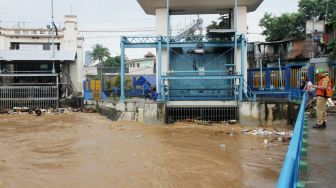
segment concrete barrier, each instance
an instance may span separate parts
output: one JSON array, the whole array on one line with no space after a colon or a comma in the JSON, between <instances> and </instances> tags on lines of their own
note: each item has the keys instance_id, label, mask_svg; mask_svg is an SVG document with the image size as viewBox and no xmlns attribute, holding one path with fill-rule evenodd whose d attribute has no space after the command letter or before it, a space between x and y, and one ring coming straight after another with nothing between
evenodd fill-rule
<instances>
[{"instance_id":1,"label":"concrete barrier","mask_svg":"<svg viewBox=\"0 0 336 188\"><path fill-rule=\"evenodd\" d=\"M261 125L268 126L277 125L282 126L289 125L293 125L295 120L298 109L298 105L291 102L255 102L248 101L240 103L239 109L239 116L241 124L254 126Z\"/></svg>"}]
</instances>

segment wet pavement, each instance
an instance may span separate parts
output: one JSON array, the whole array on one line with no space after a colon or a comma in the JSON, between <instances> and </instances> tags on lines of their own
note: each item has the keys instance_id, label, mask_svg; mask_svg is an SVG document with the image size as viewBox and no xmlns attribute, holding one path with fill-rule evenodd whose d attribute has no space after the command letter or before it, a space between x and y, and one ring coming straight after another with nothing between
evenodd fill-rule
<instances>
[{"instance_id":1,"label":"wet pavement","mask_svg":"<svg viewBox=\"0 0 336 188\"><path fill-rule=\"evenodd\" d=\"M284 156L288 145L277 140L277 138L267 137L268 143L264 143L266 137L242 134L232 131L236 128L232 125L220 126L203 126L191 124L170 126L145 125L134 122L113 122L97 114L72 113L64 114L46 114L42 116L26 115L0 115L0 187L50 188L63 187L71 188L102 187L175 187L275 187Z\"/></svg>"},{"instance_id":2,"label":"wet pavement","mask_svg":"<svg viewBox=\"0 0 336 188\"><path fill-rule=\"evenodd\" d=\"M308 144L308 154L307 152L308 167L306 181L306 188L334 188L336 185L336 116L328 116L327 129L313 129L312 126L316 123L315 119L309 119Z\"/></svg>"}]
</instances>

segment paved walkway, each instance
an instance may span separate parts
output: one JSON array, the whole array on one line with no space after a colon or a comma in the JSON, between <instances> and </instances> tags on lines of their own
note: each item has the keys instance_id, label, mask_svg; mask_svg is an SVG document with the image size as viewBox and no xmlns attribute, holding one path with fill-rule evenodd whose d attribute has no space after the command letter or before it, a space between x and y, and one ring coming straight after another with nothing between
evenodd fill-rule
<instances>
[{"instance_id":1,"label":"paved walkway","mask_svg":"<svg viewBox=\"0 0 336 188\"><path fill-rule=\"evenodd\" d=\"M313 129L312 127L316 121L315 119L309 119L308 143L308 153L307 151L308 168L306 180L307 180L306 185L307 188L332 188L336 187L336 116L328 116L327 129Z\"/></svg>"}]
</instances>

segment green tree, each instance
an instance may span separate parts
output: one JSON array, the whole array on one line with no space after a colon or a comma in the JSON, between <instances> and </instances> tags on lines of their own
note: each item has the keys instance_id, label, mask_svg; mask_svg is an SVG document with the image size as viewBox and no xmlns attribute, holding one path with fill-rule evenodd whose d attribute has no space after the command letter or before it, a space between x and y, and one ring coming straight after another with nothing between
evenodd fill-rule
<instances>
[{"instance_id":1,"label":"green tree","mask_svg":"<svg viewBox=\"0 0 336 188\"><path fill-rule=\"evenodd\" d=\"M214 21L213 20L211 24L207 26L207 31L209 32L210 29L230 29L230 22L228 14L223 14L225 15L219 15L221 16L217 19L219 20L218 22Z\"/></svg>"},{"instance_id":2,"label":"green tree","mask_svg":"<svg viewBox=\"0 0 336 188\"><path fill-rule=\"evenodd\" d=\"M106 59L104 64L111 67L120 67L120 61L121 63L120 56L115 56L113 57L109 57Z\"/></svg>"},{"instance_id":3,"label":"green tree","mask_svg":"<svg viewBox=\"0 0 336 188\"><path fill-rule=\"evenodd\" d=\"M313 17L318 19L319 20L323 20L327 18L327 21L331 21L335 19L336 13L335 15L336 9L336 0L300 0L299 3L299 13L300 13L305 16L306 19L308 20L313 18ZM327 13L327 17L326 15Z\"/></svg>"},{"instance_id":4,"label":"green tree","mask_svg":"<svg viewBox=\"0 0 336 188\"><path fill-rule=\"evenodd\" d=\"M207 36L210 37L210 40L215 41L220 41L224 39L224 41L226 37L222 38L217 35L217 34L212 33L208 32L212 29L231 29L230 20L229 14L223 14L218 18L218 22L214 21L209 25L208 25L206 29L207 31Z\"/></svg>"},{"instance_id":5,"label":"green tree","mask_svg":"<svg viewBox=\"0 0 336 188\"><path fill-rule=\"evenodd\" d=\"M313 18L318 20L316 21L322 20L326 20L328 23L333 25L334 30L336 30L336 0L301 0L299 3L299 12L305 16L306 20L312 19ZM336 60L336 40L332 40L328 45L328 50L330 50L331 54L331 59Z\"/></svg>"},{"instance_id":6,"label":"green tree","mask_svg":"<svg viewBox=\"0 0 336 188\"><path fill-rule=\"evenodd\" d=\"M120 88L121 86L121 79L120 75L117 75L114 80L114 86Z\"/></svg>"},{"instance_id":7,"label":"green tree","mask_svg":"<svg viewBox=\"0 0 336 188\"><path fill-rule=\"evenodd\" d=\"M274 16L270 13L265 13L264 17L260 20L259 24L263 29L263 30L262 34L266 36L266 41L277 41L282 40L288 38L304 38L305 34L305 24L306 20L305 20L303 15L299 13L285 13L279 16Z\"/></svg>"},{"instance_id":8,"label":"green tree","mask_svg":"<svg viewBox=\"0 0 336 188\"><path fill-rule=\"evenodd\" d=\"M331 56L329 57L333 60L336 60L336 40L331 41L328 45L328 50L332 51L331 52Z\"/></svg>"},{"instance_id":9,"label":"green tree","mask_svg":"<svg viewBox=\"0 0 336 188\"><path fill-rule=\"evenodd\" d=\"M328 23L334 23L336 29L336 0L299 0L299 9L297 13L285 13L279 16L274 16L270 13L266 13L262 19L260 20L259 25L264 29L262 34L266 36L266 41L274 41L281 40L287 38L305 38L305 24L307 20L313 19L317 19L316 21L327 19Z\"/></svg>"},{"instance_id":10,"label":"green tree","mask_svg":"<svg viewBox=\"0 0 336 188\"><path fill-rule=\"evenodd\" d=\"M98 61L100 66L103 64L106 59L110 57L110 54L109 49L100 44L97 44L92 47L92 52L90 53L91 57L91 61L93 62Z\"/></svg>"}]
</instances>

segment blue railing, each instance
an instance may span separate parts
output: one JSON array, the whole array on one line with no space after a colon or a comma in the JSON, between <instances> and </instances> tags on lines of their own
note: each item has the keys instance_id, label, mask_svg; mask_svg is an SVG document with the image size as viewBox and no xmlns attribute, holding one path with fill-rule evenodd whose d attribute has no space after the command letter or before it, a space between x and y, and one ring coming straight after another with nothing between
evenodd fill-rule
<instances>
[{"instance_id":1,"label":"blue railing","mask_svg":"<svg viewBox=\"0 0 336 188\"><path fill-rule=\"evenodd\" d=\"M305 92L304 90L294 89L293 89L289 92L291 92L289 96L290 101L291 100L298 101L303 101L303 97Z\"/></svg>"},{"instance_id":2,"label":"blue railing","mask_svg":"<svg viewBox=\"0 0 336 188\"><path fill-rule=\"evenodd\" d=\"M295 125L293 133L283 165L281 171L278 181L277 187L280 188L289 188L293 187L293 188L297 187L297 184L299 180L299 166L301 155L302 142L304 126L304 120L305 116L304 113L307 94L308 93L304 93L303 95L302 102L300 108Z\"/></svg>"}]
</instances>

